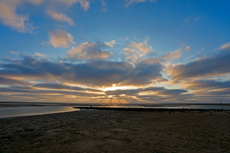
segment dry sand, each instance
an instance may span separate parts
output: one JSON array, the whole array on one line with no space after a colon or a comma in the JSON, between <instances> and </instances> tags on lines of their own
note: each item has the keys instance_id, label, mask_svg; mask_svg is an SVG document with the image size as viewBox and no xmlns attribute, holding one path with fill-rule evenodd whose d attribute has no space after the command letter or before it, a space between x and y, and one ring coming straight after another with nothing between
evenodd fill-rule
<instances>
[{"instance_id":1,"label":"dry sand","mask_svg":"<svg viewBox=\"0 0 230 153\"><path fill-rule=\"evenodd\" d=\"M216 112L211 111L199 113L199 111L185 112L172 112L168 111L164 112L145 112L123 111L91 110L81 110L83 111L65 113L11 118L0 119L0 153L33 152L91 152L123 152L121 153L132 152L230 152L230 111Z\"/></svg>"}]
</instances>

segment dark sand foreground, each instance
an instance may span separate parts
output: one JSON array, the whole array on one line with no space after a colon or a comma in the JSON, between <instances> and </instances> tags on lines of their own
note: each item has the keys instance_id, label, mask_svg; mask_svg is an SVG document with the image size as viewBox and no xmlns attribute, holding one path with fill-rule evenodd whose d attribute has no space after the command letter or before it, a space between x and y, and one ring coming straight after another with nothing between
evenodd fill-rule
<instances>
[{"instance_id":1,"label":"dark sand foreground","mask_svg":"<svg viewBox=\"0 0 230 153\"><path fill-rule=\"evenodd\" d=\"M0 153L33 152L92 152L138 152L230 152L230 111L218 112L211 111L199 113L199 111L183 112L175 112L167 111L163 112L155 111L151 112L119 111L97 110L82 110L84 111L55 114L0 119Z\"/></svg>"}]
</instances>

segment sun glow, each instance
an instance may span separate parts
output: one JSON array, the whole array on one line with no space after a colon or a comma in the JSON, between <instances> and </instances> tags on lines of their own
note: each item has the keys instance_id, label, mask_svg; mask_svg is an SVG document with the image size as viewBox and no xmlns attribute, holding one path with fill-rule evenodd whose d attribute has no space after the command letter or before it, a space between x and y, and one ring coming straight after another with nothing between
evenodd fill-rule
<instances>
[{"instance_id":1,"label":"sun glow","mask_svg":"<svg viewBox=\"0 0 230 153\"><path fill-rule=\"evenodd\" d=\"M131 86L116 86L114 83L112 87L108 87L101 89L105 92L108 91L121 90L126 90L133 89L137 89L137 87Z\"/></svg>"}]
</instances>

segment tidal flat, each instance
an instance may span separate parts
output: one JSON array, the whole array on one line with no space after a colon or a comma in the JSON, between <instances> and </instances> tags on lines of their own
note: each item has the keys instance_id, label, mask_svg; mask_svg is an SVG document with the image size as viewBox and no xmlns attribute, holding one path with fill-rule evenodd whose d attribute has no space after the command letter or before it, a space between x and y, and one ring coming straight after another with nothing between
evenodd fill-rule
<instances>
[{"instance_id":1,"label":"tidal flat","mask_svg":"<svg viewBox=\"0 0 230 153\"><path fill-rule=\"evenodd\" d=\"M0 153L35 152L48 152L52 153L61 152L99 152L123 152L127 153L140 152L200 152L230 152L230 110L218 111L169 111L153 111L149 112L143 111L124 111L102 110L82 110L80 111L32 116L5 118L0 119Z\"/></svg>"}]
</instances>

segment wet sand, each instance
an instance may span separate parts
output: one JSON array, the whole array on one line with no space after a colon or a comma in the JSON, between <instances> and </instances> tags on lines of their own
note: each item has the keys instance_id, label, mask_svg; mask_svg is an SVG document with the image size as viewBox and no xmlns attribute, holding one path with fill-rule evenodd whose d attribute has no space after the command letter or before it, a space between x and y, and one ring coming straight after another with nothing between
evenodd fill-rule
<instances>
[{"instance_id":1,"label":"wet sand","mask_svg":"<svg viewBox=\"0 0 230 153\"><path fill-rule=\"evenodd\" d=\"M202 112L200 111L153 111L149 112L145 111L124 111L102 110L82 110L82 111L54 114L31 116L24 117L6 118L0 119L0 152L6 153L27 152L110 152L178 152L230 152L230 111L219 111L221 112L207 111Z\"/></svg>"}]
</instances>

